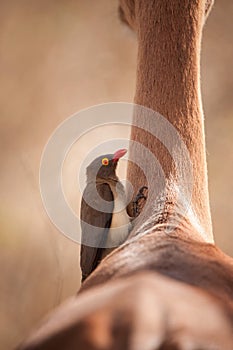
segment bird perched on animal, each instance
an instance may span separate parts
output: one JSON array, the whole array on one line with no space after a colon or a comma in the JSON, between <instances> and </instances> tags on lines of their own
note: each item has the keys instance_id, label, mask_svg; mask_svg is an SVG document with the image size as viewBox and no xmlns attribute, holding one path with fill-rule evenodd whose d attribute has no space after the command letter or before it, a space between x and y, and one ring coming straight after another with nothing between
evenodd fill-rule
<instances>
[{"instance_id":1,"label":"bird perched on animal","mask_svg":"<svg viewBox=\"0 0 233 350\"><path fill-rule=\"evenodd\" d=\"M116 174L116 170L119 159L125 155L127 151L126 149L121 149L112 154L108 154L97 157L87 168L86 174L87 178L87 184L83 194L81 205L81 220L82 238L80 263L82 272L82 283L90 273L96 268L99 263L110 251L124 242L128 236L131 225L130 218L127 213L126 206L126 199L124 187L119 180Z\"/></svg>"}]
</instances>

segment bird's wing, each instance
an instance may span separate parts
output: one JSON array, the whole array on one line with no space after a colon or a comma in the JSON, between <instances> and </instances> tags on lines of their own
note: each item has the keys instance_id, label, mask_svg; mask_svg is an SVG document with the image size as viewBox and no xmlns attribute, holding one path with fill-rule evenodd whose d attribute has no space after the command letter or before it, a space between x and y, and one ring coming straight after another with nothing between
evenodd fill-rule
<instances>
[{"instance_id":1,"label":"bird's wing","mask_svg":"<svg viewBox=\"0 0 233 350\"><path fill-rule=\"evenodd\" d=\"M82 281L96 268L101 259L102 254L106 241L108 232L111 225L113 208L114 208L114 198L110 186L106 183L96 185L92 184L88 184L83 194L81 205L81 220L82 238L80 262L82 273ZM107 202L102 203L102 205L99 196Z\"/></svg>"}]
</instances>

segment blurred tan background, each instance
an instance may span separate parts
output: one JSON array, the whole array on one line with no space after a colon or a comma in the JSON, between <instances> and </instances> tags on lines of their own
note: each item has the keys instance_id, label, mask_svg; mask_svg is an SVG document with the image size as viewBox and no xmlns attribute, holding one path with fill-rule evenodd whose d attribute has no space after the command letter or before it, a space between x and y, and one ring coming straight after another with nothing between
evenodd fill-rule
<instances>
[{"instance_id":1,"label":"blurred tan background","mask_svg":"<svg viewBox=\"0 0 233 350\"><path fill-rule=\"evenodd\" d=\"M0 96L0 144L0 154L1 158L0 177L1 202L0 207L0 271L1 275L0 298L0 349L12 349L37 323L44 314L60 303L63 299L77 291L80 282L79 259L79 246L59 233L52 224L46 214L41 202L38 181L40 159L43 148L54 129L65 119L78 110L95 104L112 101L132 101L134 93L136 58L136 42L133 34L119 22L117 15L117 0L39 0L13 0L8 2L0 1L0 72L1 79ZM204 31L202 58L202 88L206 121L209 178L212 213L216 242L227 253L233 256L233 242L232 238L233 220L232 186L233 166L232 138L233 134L233 101L232 97L233 77L232 71L233 51L231 44L233 28L233 4L231 0L218 0L215 5Z\"/></svg>"}]
</instances>

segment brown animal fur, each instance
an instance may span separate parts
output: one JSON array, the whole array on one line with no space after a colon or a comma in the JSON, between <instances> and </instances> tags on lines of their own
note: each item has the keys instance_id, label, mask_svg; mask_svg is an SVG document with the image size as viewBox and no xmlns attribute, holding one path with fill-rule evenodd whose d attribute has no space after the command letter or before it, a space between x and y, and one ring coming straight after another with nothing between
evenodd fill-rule
<instances>
[{"instance_id":1,"label":"brown animal fur","mask_svg":"<svg viewBox=\"0 0 233 350\"><path fill-rule=\"evenodd\" d=\"M58 309L49 319L21 348L25 350L80 349L130 349L134 350L173 349L233 349L233 261L216 247L213 242L208 196L203 115L199 88L200 46L202 29L207 15L212 5L212 1L196 0L121 0L120 17L136 31L138 39L138 64L135 102L155 110L164 115L180 133L190 153L194 174L194 184L190 211L183 215L179 210L181 203L177 202L176 189L176 180L172 160L160 142L135 127L132 130L131 138L140 142L150 149L160 161L167 177L167 184L164 191L157 200L153 195L154 188L149 188L149 201L136 224L129 241L105 258L94 272L83 284L78 297L72 299ZM131 163L128 170L128 177L136 190L146 183L144 177L134 177L135 166ZM140 116L136 112L133 120L139 123ZM170 234L165 233L167 228L174 228ZM133 156L136 151L133 146L130 151ZM164 203L160 210L160 201ZM153 173L153 165L149 171Z\"/></svg>"}]
</instances>

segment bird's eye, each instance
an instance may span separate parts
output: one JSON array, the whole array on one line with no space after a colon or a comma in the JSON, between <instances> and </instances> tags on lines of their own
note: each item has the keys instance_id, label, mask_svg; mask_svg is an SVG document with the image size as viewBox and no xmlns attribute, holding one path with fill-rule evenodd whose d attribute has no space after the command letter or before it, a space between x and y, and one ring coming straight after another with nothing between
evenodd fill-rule
<instances>
[{"instance_id":1,"label":"bird's eye","mask_svg":"<svg viewBox=\"0 0 233 350\"><path fill-rule=\"evenodd\" d=\"M108 158L103 158L102 161L102 165L106 166L110 163L109 162Z\"/></svg>"}]
</instances>

